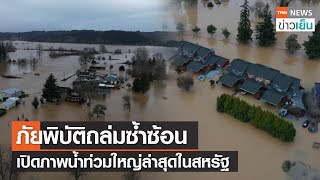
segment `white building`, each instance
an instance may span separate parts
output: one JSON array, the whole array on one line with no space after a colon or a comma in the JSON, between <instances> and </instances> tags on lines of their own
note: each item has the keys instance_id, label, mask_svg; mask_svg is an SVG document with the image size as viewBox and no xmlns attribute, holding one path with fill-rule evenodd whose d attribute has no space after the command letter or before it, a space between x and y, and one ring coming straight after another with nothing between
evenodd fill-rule
<instances>
[{"instance_id":1,"label":"white building","mask_svg":"<svg viewBox=\"0 0 320 180\"><path fill-rule=\"evenodd\" d=\"M0 92L0 100L4 101L2 100L5 99L13 97L18 97L22 95L22 90L17 88L10 88L5 90L4 90Z\"/></svg>"},{"instance_id":2,"label":"white building","mask_svg":"<svg viewBox=\"0 0 320 180\"><path fill-rule=\"evenodd\" d=\"M20 100L20 99L16 97L12 97L8 99L4 102L5 103L0 104L0 109L5 109L7 110L11 108L16 106L18 102L19 104Z\"/></svg>"}]
</instances>

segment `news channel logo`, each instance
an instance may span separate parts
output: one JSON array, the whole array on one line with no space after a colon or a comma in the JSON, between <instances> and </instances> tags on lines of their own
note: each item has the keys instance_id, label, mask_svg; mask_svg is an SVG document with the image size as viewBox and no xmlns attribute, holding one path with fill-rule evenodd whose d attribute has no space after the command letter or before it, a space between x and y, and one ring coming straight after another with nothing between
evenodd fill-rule
<instances>
[{"instance_id":1,"label":"news channel logo","mask_svg":"<svg viewBox=\"0 0 320 180\"><path fill-rule=\"evenodd\" d=\"M314 11L313 9L309 8L286 7L285 7L276 7L276 31L279 32L314 32L315 30L315 18L313 17Z\"/></svg>"}]
</instances>

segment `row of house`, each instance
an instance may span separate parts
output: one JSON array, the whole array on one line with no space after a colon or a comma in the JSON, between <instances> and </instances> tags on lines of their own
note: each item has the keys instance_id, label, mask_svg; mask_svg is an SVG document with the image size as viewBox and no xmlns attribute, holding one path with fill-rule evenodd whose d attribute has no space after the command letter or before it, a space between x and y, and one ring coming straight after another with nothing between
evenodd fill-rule
<instances>
[{"instance_id":1,"label":"row of house","mask_svg":"<svg viewBox=\"0 0 320 180\"><path fill-rule=\"evenodd\" d=\"M217 68L222 69L229 65L229 60L220 56L216 55L213 49L209 49L186 41L178 41L175 46L178 52L178 54L174 59L172 63L173 65L177 66L181 66L185 67L189 70L196 73L203 72L207 72L213 69Z\"/></svg>"},{"instance_id":2,"label":"row of house","mask_svg":"<svg viewBox=\"0 0 320 180\"><path fill-rule=\"evenodd\" d=\"M271 104L277 106L287 99L294 98L301 89L300 80L291 76L282 73L278 70L268 67L264 65L251 63L247 61L239 59L234 59L230 64L226 73L221 76L218 81L224 85L230 87L235 87L235 88L250 94L254 95L263 101Z\"/></svg>"}]
</instances>

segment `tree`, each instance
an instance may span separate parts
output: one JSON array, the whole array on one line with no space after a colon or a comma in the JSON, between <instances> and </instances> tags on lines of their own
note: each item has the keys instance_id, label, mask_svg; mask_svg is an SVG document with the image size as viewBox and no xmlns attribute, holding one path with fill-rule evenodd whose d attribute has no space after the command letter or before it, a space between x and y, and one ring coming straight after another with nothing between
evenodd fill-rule
<instances>
[{"instance_id":1,"label":"tree","mask_svg":"<svg viewBox=\"0 0 320 180\"><path fill-rule=\"evenodd\" d=\"M139 172L129 171L130 172L125 172L123 175L123 180L139 180L140 178L140 173Z\"/></svg>"},{"instance_id":2,"label":"tree","mask_svg":"<svg viewBox=\"0 0 320 180\"><path fill-rule=\"evenodd\" d=\"M290 53L294 53L295 52L301 48L301 46L297 40L298 35L294 34L290 34L292 35L289 35L285 42L286 47Z\"/></svg>"},{"instance_id":3,"label":"tree","mask_svg":"<svg viewBox=\"0 0 320 180\"><path fill-rule=\"evenodd\" d=\"M73 177L74 179L75 180L80 180L80 178L87 175L86 173L82 172L77 169L73 169L70 173L69 171L69 175Z\"/></svg>"},{"instance_id":4,"label":"tree","mask_svg":"<svg viewBox=\"0 0 320 180\"><path fill-rule=\"evenodd\" d=\"M36 48L38 59L40 59L43 53L43 45L42 44L38 44L36 47Z\"/></svg>"},{"instance_id":5,"label":"tree","mask_svg":"<svg viewBox=\"0 0 320 180\"><path fill-rule=\"evenodd\" d=\"M226 39L230 36L231 33L229 32L227 28L223 28L222 31L223 36L224 35Z\"/></svg>"},{"instance_id":6,"label":"tree","mask_svg":"<svg viewBox=\"0 0 320 180\"><path fill-rule=\"evenodd\" d=\"M96 88L94 83L90 81L88 82L82 82L80 86L78 86L75 88L78 93L82 95L86 96L86 97L88 100L88 104L90 107L92 97L96 92Z\"/></svg>"},{"instance_id":7,"label":"tree","mask_svg":"<svg viewBox=\"0 0 320 180\"><path fill-rule=\"evenodd\" d=\"M155 81L156 80L161 81L166 79L166 64L165 60L159 60L158 63L157 62L154 69L154 73L153 77Z\"/></svg>"},{"instance_id":8,"label":"tree","mask_svg":"<svg viewBox=\"0 0 320 180\"><path fill-rule=\"evenodd\" d=\"M178 24L177 22L176 29L177 30L180 32L184 31L185 29L184 24L180 22Z\"/></svg>"},{"instance_id":9,"label":"tree","mask_svg":"<svg viewBox=\"0 0 320 180\"><path fill-rule=\"evenodd\" d=\"M212 25L208 25L207 28L207 32L211 35L212 35L216 32L217 28L211 24Z\"/></svg>"},{"instance_id":10,"label":"tree","mask_svg":"<svg viewBox=\"0 0 320 180\"><path fill-rule=\"evenodd\" d=\"M258 44L261 46L268 46L273 45L276 41L276 33L273 22L272 21L272 15L270 10L269 9L269 4L266 4L266 5L263 11L263 20L262 22L258 22L256 26L256 39L258 40Z\"/></svg>"},{"instance_id":11,"label":"tree","mask_svg":"<svg viewBox=\"0 0 320 180\"><path fill-rule=\"evenodd\" d=\"M148 80L147 76L141 76L143 77L138 77L134 79L132 90L135 92L140 92L144 94L145 93L150 89L150 84Z\"/></svg>"},{"instance_id":12,"label":"tree","mask_svg":"<svg viewBox=\"0 0 320 180\"><path fill-rule=\"evenodd\" d=\"M186 75L188 76L179 76L177 79L177 85L178 87L187 91L189 91L194 84L194 81L192 76Z\"/></svg>"},{"instance_id":13,"label":"tree","mask_svg":"<svg viewBox=\"0 0 320 180\"><path fill-rule=\"evenodd\" d=\"M320 20L315 27L315 32L313 32L312 36L308 36L308 41L305 41L303 44L303 45L305 48L305 52L309 58L309 59L313 59L320 58Z\"/></svg>"},{"instance_id":14,"label":"tree","mask_svg":"<svg viewBox=\"0 0 320 180\"><path fill-rule=\"evenodd\" d=\"M240 15L240 21L238 25L238 28L237 41L241 43L246 43L251 40L252 40L251 35L252 37L253 30L251 29L251 25L249 17L250 17L250 9L248 0L245 0L243 5L241 6L242 8Z\"/></svg>"},{"instance_id":15,"label":"tree","mask_svg":"<svg viewBox=\"0 0 320 180\"><path fill-rule=\"evenodd\" d=\"M252 6L251 10L254 11L255 15L256 16L260 18L262 18L264 14L263 13L263 8L265 7L265 3L263 1L259 0L255 2L253 8Z\"/></svg>"},{"instance_id":16,"label":"tree","mask_svg":"<svg viewBox=\"0 0 320 180\"><path fill-rule=\"evenodd\" d=\"M99 46L99 50L101 54L104 53L108 52L107 51L106 47L104 45L100 44Z\"/></svg>"},{"instance_id":17,"label":"tree","mask_svg":"<svg viewBox=\"0 0 320 180\"><path fill-rule=\"evenodd\" d=\"M113 65L111 65L109 66L110 74L113 68Z\"/></svg>"},{"instance_id":18,"label":"tree","mask_svg":"<svg viewBox=\"0 0 320 180\"><path fill-rule=\"evenodd\" d=\"M94 58L93 55L92 53L91 55L91 53L87 51L83 51L80 55L79 57L79 61L80 65L82 65L86 64L89 60Z\"/></svg>"},{"instance_id":19,"label":"tree","mask_svg":"<svg viewBox=\"0 0 320 180\"><path fill-rule=\"evenodd\" d=\"M191 30L195 33L197 33L201 31L201 29L197 26L196 26Z\"/></svg>"},{"instance_id":20,"label":"tree","mask_svg":"<svg viewBox=\"0 0 320 180\"><path fill-rule=\"evenodd\" d=\"M6 61L7 57L7 52L5 46L3 42L1 42L0 47L0 63Z\"/></svg>"},{"instance_id":21,"label":"tree","mask_svg":"<svg viewBox=\"0 0 320 180\"><path fill-rule=\"evenodd\" d=\"M119 68L120 73L121 72L125 71L125 68L122 64Z\"/></svg>"},{"instance_id":22,"label":"tree","mask_svg":"<svg viewBox=\"0 0 320 180\"><path fill-rule=\"evenodd\" d=\"M93 112L91 113L96 114L97 117L104 116L105 114L106 109L107 111L107 107L104 105L98 104L93 108Z\"/></svg>"},{"instance_id":23,"label":"tree","mask_svg":"<svg viewBox=\"0 0 320 180\"><path fill-rule=\"evenodd\" d=\"M32 100L32 105L33 105L36 110L39 105L39 102L37 97L34 97L33 102Z\"/></svg>"},{"instance_id":24,"label":"tree","mask_svg":"<svg viewBox=\"0 0 320 180\"><path fill-rule=\"evenodd\" d=\"M131 97L129 95L125 95L122 97L123 103L123 109L126 111L130 112L131 110Z\"/></svg>"},{"instance_id":25,"label":"tree","mask_svg":"<svg viewBox=\"0 0 320 180\"><path fill-rule=\"evenodd\" d=\"M60 90L56 83L57 81L53 75L54 74L50 74L46 81L42 90L42 97L47 100L47 101L52 102L56 100L60 99Z\"/></svg>"},{"instance_id":26,"label":"tree","mask_svg":"<svg viewBox=\"0 0 320 180\"><path fill-rule=\"evenodd\" d=\"M42 96L40 99L41 104L44 104L44 98Z\"/></svg>"}]
</instances>

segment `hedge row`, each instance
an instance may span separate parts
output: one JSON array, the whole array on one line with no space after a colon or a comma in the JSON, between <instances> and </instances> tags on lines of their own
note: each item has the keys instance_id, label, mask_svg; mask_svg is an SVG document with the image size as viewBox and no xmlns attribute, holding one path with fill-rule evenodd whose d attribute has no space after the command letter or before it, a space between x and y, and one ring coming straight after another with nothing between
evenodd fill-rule
<instances>
[{"instance_id":1,"label":"hedge row","mask_svg":"<svg viewBox=\"0 0 320 180\"><path fill-rule=\"evenodd\" d=\"M224 94L217 98L217 111L226 113L243 122L249 122L256 128L264 130L270 134L274 137L278 138L283 141L288 142L293 141L296 134L296 131L292 123L287 121L284 119L276 115L271 112L262 110L260 107L253 106L242 100L236 97L230 95Z\"/></svg>"},{"instance_id":2,"label":"hedge row","mask_svg":"<svg viewBox=\"0 0 320 180\"><path fill-rule=\"evenodd\" d=\"M0 109L0 116L4 116L2 115L6 114L6 110L4 109Z\"/></svg>"}]
</instances>

